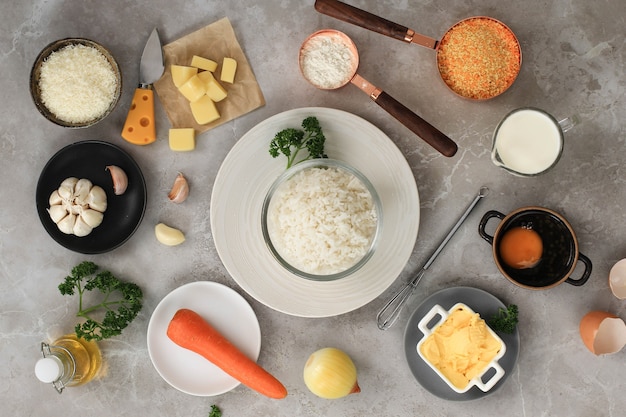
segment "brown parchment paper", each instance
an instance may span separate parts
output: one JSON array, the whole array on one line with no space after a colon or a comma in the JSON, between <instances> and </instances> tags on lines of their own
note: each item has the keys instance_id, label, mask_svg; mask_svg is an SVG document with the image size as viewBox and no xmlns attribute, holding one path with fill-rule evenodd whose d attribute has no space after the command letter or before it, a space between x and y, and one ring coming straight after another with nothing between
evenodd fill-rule
<instances>
[{"instance_id":1,"label":"brown parchment paper","mask_svg":"<svg viewBox=\"0 0 626 417\"><path fill-rule=\"evenodd\" d=\"M164 75L154 84L154 88L173 128L194 128L197 133L202 133L265 105L264 97L244 53L241 48L231 24L228 18L223 18L207 26L183 37L163 47L165 66ZM219 82L223 58L228 57L234 58L237 62L237 68L234 83L220 82L223 87L227 90L228 96L216 104L221 117L214 122L204 125L197 124L192 114L189 103L182 95L174 85L171 76L170 65L190 65L193 54L213 60L219 64L215 72L216 78Z\"/></svg>"}]
</instances>

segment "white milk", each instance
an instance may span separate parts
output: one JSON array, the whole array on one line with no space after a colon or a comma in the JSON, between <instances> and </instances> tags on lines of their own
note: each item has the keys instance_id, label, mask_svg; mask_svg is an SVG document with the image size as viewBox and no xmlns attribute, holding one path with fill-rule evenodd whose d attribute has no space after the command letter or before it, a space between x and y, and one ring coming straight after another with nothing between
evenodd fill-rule
<instances>
[{"instance_id":1,"label":"white milk","mask_svg":"<svg viewBox=\"0 0 626 417\"><path fill-rule=\"evenodd\" d=\"M531 109L524 109L511 113L500 125L495 135L493 153L494 161L513 171L526 175L537 174L549 168L559 157L562 146L562 131L558 124L551 118L539 110Z\"/></svg>"}]
</instances>

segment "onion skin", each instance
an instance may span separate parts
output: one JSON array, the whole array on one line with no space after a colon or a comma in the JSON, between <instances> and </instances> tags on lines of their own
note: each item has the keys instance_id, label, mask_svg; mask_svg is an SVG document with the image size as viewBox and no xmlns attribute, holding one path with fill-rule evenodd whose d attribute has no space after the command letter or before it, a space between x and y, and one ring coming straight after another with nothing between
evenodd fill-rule
<instances>
[{"instance_id":1,"label":"onion skin","mask_svg":"<svg viewBox=\"0 0 626 417\"><path fill-rule=\"evenodd\" d=\"M305 365L303 375L304 381L308 389L314 394L322 398L329 399L336 399L341 398L353 393L357 393L361 391L357 379L357 373L356 368L350 357L344 352L335 348L323 348L310 355Z\"/></svg>"}]
</instances>

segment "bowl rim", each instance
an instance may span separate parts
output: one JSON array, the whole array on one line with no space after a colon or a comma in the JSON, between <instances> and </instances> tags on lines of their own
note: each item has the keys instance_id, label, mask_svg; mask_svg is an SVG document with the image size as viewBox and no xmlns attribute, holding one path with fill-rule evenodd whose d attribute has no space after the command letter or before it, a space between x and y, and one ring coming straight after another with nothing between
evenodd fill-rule
<instances>
[{"instance_id":1,"label":"bowl rim","mask_svg":"<svg viewBox=\"0 0 626 417\"><path fill-rule=\"evenodd\" d=\"M451 313L460 308L468 310L471 314L475 314L475 311L465 303L458 302L447 310L437 303L430 309L418 323L418 328L422 332L422 336L416 346L416 350L421 359L452 389L458 393L464 393L475 386L486 392L493 388L504 375L506 371L499 365L499 360L506 354L506 344L485 321L486 327L491 335L502 345L501 349L491 361L487 364L482 372L471 379L464 388L458 388L432 363L423 355L420 348L423 344L434 331L445 322ZM483 382L482 377L492 368L496 371L487 382ZM438 315L442 318L430 328L427 327L434 319Z\"/></svg>"},{"instance_id":2,"label":"bowl rim","mask_svg":"<svg viewBox=\"0 0 626 417\"><path fill-rule=\"evenodd\" d=\"M383 225L383 211L382 202L378 193L373 185L366 176L354 167L343 161L330 158L317 158L299 162L293 165L276 178L268 190L263 201L261 213L261 224L262 234L267 247L274 259L283 267L290 272L299 277L314 281L332 281L347 277L358 270L370 260L376 249ZM306 272L294 267L286 260L282 257L276 247L272 244L267 224L267 220L271 199L275 192L284 182L300 172L314 167L333 167L341 169L352 174L367 188L371 195L377 214L376 228L372 237L367 251L360 260L353 265L346 269L332 274L315 274Z\"/></svg>"},{"instance_id":3,"label":"bowl rim","mask_svg":"<svg viewBox=\"0 0 626 417\"><path fill-rule=\"evenodd\" d=\"M31 69L29 80L29 86L31 97L36 108L46 119L57 125L68 128L83 128L92 126L104 119L112 112L117 105L121 97L123 79L120 67L111 52L101 44L90 39L78 37L69 37L52 41L42 49L37 56ZM69 122L59 118L45 106L40 97L39 79L42 63L52 54L69 45L85 45L96 49L104 56L112 67L116 77L117 83L114 97L107 110L97 118L84 122L77 123Z\"/></svg>"}]
</instances>

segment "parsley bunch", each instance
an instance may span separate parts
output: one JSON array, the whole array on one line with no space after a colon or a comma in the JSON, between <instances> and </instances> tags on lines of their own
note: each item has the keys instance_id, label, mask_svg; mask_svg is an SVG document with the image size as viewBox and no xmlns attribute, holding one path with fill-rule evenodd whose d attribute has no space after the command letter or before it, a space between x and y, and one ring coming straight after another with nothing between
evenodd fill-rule
<instances>
[{"instance_id":1,"label":"parsley bunch","mask_svg":"<svg viewBox=\"0 0 626 417\"><path fill-rule=\"evenodd\" d=\"M103 340L120 334L138 314L142 307L142 301L143 295L141 290L136 284L121 281L108 271L98 271L99 267L92 262L85 261L74 267L71 272L58 287L61 295L73 295L78 292L79 302L77 316L86 319L84 323L75 325L75 335L88 341L93 340ZM83 294L96 290L102 295L100 302L90 306L84 306Z\"/></svg>"},{"instance_id":2,"label":"parsley bunch","mask_svg":"<svg viewBox=\"0 0 626 417\"><path fill-rule=\"evenodd\" d=\"M491 318L488 323L493 330L498 331L509 334L513 333L518 323L518 306L514 304L510 304L506 309L502 308L499 308L498 313Z\"/></svg>"},{"instance_id":3,"label":"parsley bunch","mask_svg":"<svg viewBox=\"0 0 626 417\"><path fill-rule=\"evenodd\" d=\"M287 169L296 163L296 157L301 150L306 148L309 155L297 162L318 158L328 158L324 152L325 137L321 127L317 118L313 116L309 116L303 120L302 125L303 130L292 128L285 129L277 133L270 144L269 153L274 158L278 157L281 153L287 157Z\"/></svg>"}]
</instances>

